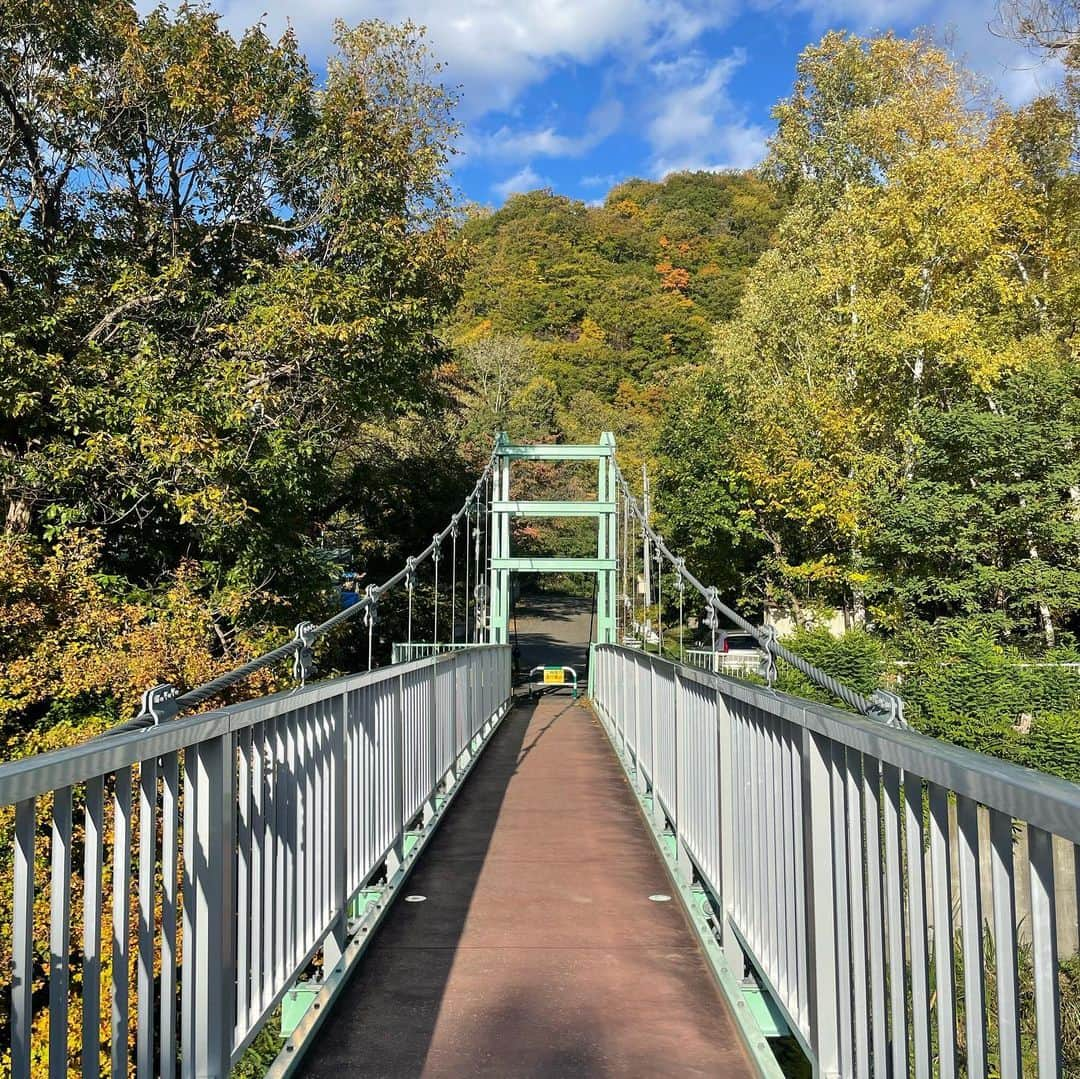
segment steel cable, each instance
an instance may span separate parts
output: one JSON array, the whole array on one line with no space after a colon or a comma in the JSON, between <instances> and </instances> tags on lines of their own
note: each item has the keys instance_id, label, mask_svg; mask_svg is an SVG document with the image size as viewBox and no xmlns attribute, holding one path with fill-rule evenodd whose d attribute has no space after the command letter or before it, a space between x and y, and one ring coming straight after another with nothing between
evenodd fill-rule
<instances>
[{"instance_id":1,"label":"steel cable","mask_svg":"<svg viewBox=\"0 0 1080 1079\"><path fill-rule=\"evenodd\" d=\"M495 461L494 449L468 497L443 530L435 535L431 543L400 570L381 584L369 585L363 599L343 609L318 625L304 624L308 643L324 635L361 614L368 626L368 665L372 666L373 631L379 597L403 582L410 573L410 569L426 561L449 535L474 501L489 478ZM168 710L170 717L188 713L254 674L294 655L305 646L305 641L298 636L269 651L215 678L171 699ZM159 721L157 716L145 712L104 732L104 737L153 726Z\"/></svg>"},{"instance_id":2,"label":"steel cable","mask_svg":"<svg viewBox=\"0 0 1080 1079\"><path fill-rule=\"evenodd\" d=\"M643 539L647 538L682 578L703 597L711 608L726 617L741 629L754 637L764 652L784 661L851 708L864 715L879 718L896 708L898 712L890 718L902 724L899 698L881 691L872 699L859 693L783 646L763 627L755 626L719 599L715 590L705 587L669 549L661 537L648 524L637 500L631 492L623 474L616 463L615 470L618 481L634 515L641 524Z\"/></svg>"}]
</instances>

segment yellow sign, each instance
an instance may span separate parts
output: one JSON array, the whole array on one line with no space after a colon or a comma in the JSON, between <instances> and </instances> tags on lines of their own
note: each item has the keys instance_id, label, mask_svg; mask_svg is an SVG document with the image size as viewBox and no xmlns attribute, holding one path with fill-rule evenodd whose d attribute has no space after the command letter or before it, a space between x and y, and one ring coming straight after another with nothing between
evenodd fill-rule
<instances>
[{"instance_id":1,"label":"yellow sign","mask_svg":"<svg viewBox=\"0 0 1080 1079\"><path fill-rule=\"evenodd\" d=\"M544 684L564 684L564 672L562 668L558 667L546 667L544 670Z\"/></svg>"}]
</instances>

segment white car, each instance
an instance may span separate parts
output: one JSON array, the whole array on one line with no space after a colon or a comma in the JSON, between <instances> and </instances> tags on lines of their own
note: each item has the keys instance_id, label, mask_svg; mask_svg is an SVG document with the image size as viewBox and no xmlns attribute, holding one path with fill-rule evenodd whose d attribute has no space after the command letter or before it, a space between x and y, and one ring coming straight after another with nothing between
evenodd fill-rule
<instances>
[{"instance_id":1,"label":"white car","mask_svg":"<svg viewBox=\"0 0 1080 1079\"><path fill-rule=\"evenodd\" d=\"M760 666L764 656L754 636L746 632L719 630L717 634L717 643L714 669L718 672L756 672Z\"/></svg>"}]
</instances>

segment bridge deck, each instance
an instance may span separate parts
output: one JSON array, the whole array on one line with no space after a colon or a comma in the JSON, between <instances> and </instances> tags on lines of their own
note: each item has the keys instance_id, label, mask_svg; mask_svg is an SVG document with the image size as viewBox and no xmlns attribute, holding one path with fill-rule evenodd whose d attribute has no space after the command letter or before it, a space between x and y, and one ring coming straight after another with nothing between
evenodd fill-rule
<instances>
[{"instance_id":1,"label":"bridge deck","mask_svg":"<svg viewBox=\"0 0 1080 1079\"><path fill-rule=\"evenodd\" d=\"M588 709L560 695L516 708L503 723L406 886L406 893L426 896L425 903L397 903L303 1062L304 1075L337 1079L347 1075L402 1077L521 1076L736 1076L753 1074L729 1013L677 901L652 903L649 895L670 892L672 887L605 736Z\"/></svg>"}]
</instances>

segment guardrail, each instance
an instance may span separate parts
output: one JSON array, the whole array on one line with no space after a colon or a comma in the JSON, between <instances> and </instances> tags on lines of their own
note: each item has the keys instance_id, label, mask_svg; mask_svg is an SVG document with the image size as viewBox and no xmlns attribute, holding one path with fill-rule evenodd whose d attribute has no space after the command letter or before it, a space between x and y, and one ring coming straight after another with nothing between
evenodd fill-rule
<instances>
[{"instance_id":1,"label":"guardrail","mask_svg":"<svg viewBox=\"0 0 1080 1079\"><path fill-rule=\"evenodd\" d=\"M640 790L651 790L654 811L675 833L680 854L716 899L724 954L738 977L747 959L823 1076L915 1075L986 1075L993 1057L994 1073L1011 1077L1022 1073L1018 890L1028 891L1030 958L1035 1033L1029 1049L1041 1077L1061 1074L1058 944L1064 930L1076 938L1075 880L1080 876L1080 787L902 729L619 646L596 646L594 699L609 735L634 772Z\"/></svg>"},{"instance_id":2,"label":"guardrail","mask_svg":"<svg viewBox=\"0 0 1080 1079\"><path fill-rule=\"evenodd\" d=\"M579 684L576 668L564 665L556 666L537 665L529 671L528 689L530 699L540 695L546 688L557 689L570 685L574 701L578 698ZM538 679L532 677L539 672L543 676ZM566 674L570 674L570 682L566 680Z\"/></svg>"},{"instance_id":3,"label":"guardrail","mask_svg":"<svg viewBox=\"0 0 1080 1079\"><path fill-rule=\"evenodd\" d=\"M688 665L718 673L740 674L745 673L757 673L761 666L765 653L757 651L751 651L732 653L726 653L710 650L688 649L685 653L685 661Z\"/></svg>"},{"instance_id":4,"label":"guardrail","mask_svg":"<svg viewBox=\"0 0 1080 1079\"><path fill-rule=\"evenodd\" d=\"M393 642L392 647L392 663L397 664L418 659L474 647L472 644L459 642Z\"/></svg>"},{"instance_id":5,"label":"guardrail","mask_svg":"<svg viewBox=\"0 0 1080 1079\"><path fill-rule=\"evenodd\" d=\"M405 835L411 824L439 812L436 794L453 782L461 763L505 712L511 692L510 648L477 645L466 650L324 682L0 766L0 843L12 868L12 923L3 930L11 946L9 1036L11 1074L29 1077L32 1061L50 1061L50 1075L100 1075L103 1055L111 1058L112 1074L225 1077L293 984L321 956L323 974L338 969L356 924L351 918L359 892L384 869L389 876L405 857Z\"/></svg>"}]
</instances>

